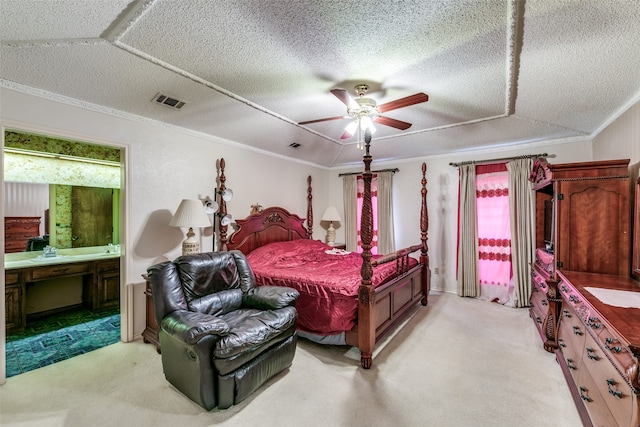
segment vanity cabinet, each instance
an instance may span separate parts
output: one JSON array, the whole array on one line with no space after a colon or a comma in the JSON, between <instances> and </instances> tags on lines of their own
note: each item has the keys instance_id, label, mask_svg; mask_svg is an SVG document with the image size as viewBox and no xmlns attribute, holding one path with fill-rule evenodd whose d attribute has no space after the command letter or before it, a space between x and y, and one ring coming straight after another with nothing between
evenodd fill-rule
<instances>
[{"instance_id":1,"label":"vanity cabinet","mask_svg":"<svg viewBox=\"0 0 640 427\"><path fill-rule=\"evenodd\" d=\"M96 266L97 274L96 299L95 297L94 309L98 309L118 306L120 302L120 259L111 260L98 262Z\"/></svg>"},{"instance_id":2,"label":"vanity cabinet","mask_svg":"<svg viewBox=\"0 0 640 427\"><path fill-rule=\"evenodd\" d=\"M5 271L5 319L6 329L9 330L19 329L22 324L22 317L25 309L22 296L23 292L23 289L21 285L21 277L20 272L12 271Z\"/></svg>"},{"instance_id":3,"label":"vanity cabinet","mask_svg":"<svg viewBox=\"0 0 640 427\"><path fill-rule=\"evenodd\" d=\"M40 229L41 217L5 217L4 223L5 231L5 253L9 253L22 252L26 250L29 239L40 235Z\"/></svg>"},{"instance_id":4,"label":"vanity cabinet","mask_svg":"<svg viewBox=\"0 0 640 427\"><path fill-rule=\"evenodd\" d=\"M82 305L91 311L100 309L119 306L120 300L120 258L110 258L108 259L90 260L78 262L68 262L39 266L5 269L5 317L7 333L19 332L24 329L27 323L26 308L27 288L31 283L42 282L51 279L82 276Z\"/></svg>"}]
</instances>

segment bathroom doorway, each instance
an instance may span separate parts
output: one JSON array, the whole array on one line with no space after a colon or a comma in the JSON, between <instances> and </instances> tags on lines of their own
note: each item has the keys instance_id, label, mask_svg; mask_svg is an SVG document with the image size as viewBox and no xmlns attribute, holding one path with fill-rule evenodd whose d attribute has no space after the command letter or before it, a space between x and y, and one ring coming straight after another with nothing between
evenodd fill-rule
<instances>
[{"instance_id":1,"label":"bathroom doorway","mask_svg":"<svg viewBox=\"0 0 640 427\"><path fill-rule=\"evenodd\" d=\"M21 278L17 286L5 283L5 294L31 300L30 304L21 303L13 306L23 310L20 314L25 321L18 328L5 333L6 378L117 342L122 338L121 284L122 258L120 219L122 204L120 200L125 185L124 162L124 148L110 146L4 128L4 216L22 216L29 203L28 198L7 201L7 183L37 183L51 189L48 204L43 210L42 205L34 212L26 212L25 216L40 218L42 225L34 239L62 249L85 251L111 244L121 249L117 257L108 259L116 267L116 272L96 272L97 282L114 284L118 295L107 304L84 304L87 296L81 295L83 303L79 304L72 298L66 302L54 302L66 288L71 293L87 293L87 276L64 277L34 282ZM5 252L5 277L12 271L7 265L14 259L33 255ZM18 290L12 293L12 286ZM6 313L14 312L13 308Z\"/></svg>"}]
</instances>

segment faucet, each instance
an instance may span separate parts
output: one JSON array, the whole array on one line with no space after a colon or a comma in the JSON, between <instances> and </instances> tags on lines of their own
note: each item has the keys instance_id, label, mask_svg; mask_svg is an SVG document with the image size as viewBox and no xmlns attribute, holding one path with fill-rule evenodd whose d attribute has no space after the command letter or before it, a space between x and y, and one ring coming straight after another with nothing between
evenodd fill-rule
<instances>
[{"instance_id":1,"label":"faucet","mask_svg":"<svg viewBox=\"0 0 640 427\"><path fill-rule=\"evenodd\" d=\"M57 256L57 248L47 245L44 249L44 257L53 257Z\"/></svg>"}]
</instances>

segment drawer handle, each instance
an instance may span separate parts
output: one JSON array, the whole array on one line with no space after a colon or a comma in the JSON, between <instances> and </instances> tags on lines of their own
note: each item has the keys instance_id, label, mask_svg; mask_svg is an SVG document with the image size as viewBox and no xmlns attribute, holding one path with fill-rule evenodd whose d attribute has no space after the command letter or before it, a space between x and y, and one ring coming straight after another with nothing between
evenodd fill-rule
<instances>
[{"instance_id":1,"label":"drawer handle","mask_svg":"<svg viewBox=\"0 0 640 427\"><path fill-rule=\"evenodd\" d=\"M558 342L559 346L564 348L565 346L566 348L566 345L561 337L560 339L559 337Z\"/></svg>"},{"instance_id":2,"label":"drawer handle","mask_svg":"<svg viewBox=\"0 0 640 427\"><path fill-rule=\"evenodd\" d=\"M609 350L614 353L620 353L622 350L620 346L612 346L606 345L605 347Z\"/></svg>"},{"instance_id":3,"label":"drawer handle","mask_svg":"<svg viewBox=\"0 0 640 427\"><path fill-rule=\"evenodd\" d=\"M617 391L612 389L611 387L612 385L616 385L616 382L612 379L611 378L606 380L607 384L608 392L613 396L620 399L622 398L622 392L618 390Z\"/></svg>"},{"instance_id":4,"label":"drawer handle","mask_svg":"<svg viewBox=\"0 0 640 427\"><path fill-rule=\"evenodd\" d=\"M588 358L595 361L599 360L599 356L596 354L594 349L590 347L587 347L586 349Z\"/></svg>"},{"instance_id":5,"label":"drawer handle","mask_svg":"<svg viewBox=\"0 0 640 427\"><path fill-rule=\"evenodd\" d=\"M571 318L572 317L570 312L568 310L564 309L563 311L563 315L567 318Z\"/></svg>"},{"instance_id":6,"label":"drawer handle","mask_svg":"<svg viewBox=\"0 0 640 427\"><path fill-rule=\"evenodd\" d=\"M591 402L594 400L587 395L585 393L589 392L588 391L585 386L580 386L579 388L580 394L580 398L585 401L587 402Z\"/></svg>"},{"instance_id":7,"label":"drawer handle","mask_svg":"<svg viewBox=\"0 0 640 427\"><path fill-rule=\"evenodd\" d=\"M546 299L542 299L541 302L541 303L543 306L547 306L548 305L548 301Z\"/></svg>"},{"instance_id":8,"label":"drawer handle","mask_svg":"<svg viewBox=\"0 0 640 427\"><path fill-rule=\"evenodd\" d=\"M570 301L574 303L579 303L580 301L580 299L574 295L573 294L569 296Z\"/></svg>"},{"instance_id":9,"label":"drawer handle","mask_svg":"<svg viewBox=\"0 0 640 427\"><path fill-rule=\"evenodd\" d=\"M576 370L576 366L574 365L572 365L574 361L570 358L567 358L566 360L567 366L569 369Z\"/></svg>"},{"instance_id":10,"label":"drawer handle","mask_svg":"<svg viewBox=\"0 0 640 427\"><path fill-rule=\"evenodd\" d=\"M600 324L602 323L597 322L598 319L594 317L590 317L589 316L588 321L590 325L593 329L600 329L602 325Z\"/></svg>"},{"instance_id":11,"label":"drawer handle","mask_svg":"<svg viewBox=\"0 0 640 427\"><path fill-rule=\"evenodd\" d=\"M577 326L573 326L573 331L574 335L581 336L584 334L581 332L579 327Z\"/></svg>"}]
</instances>

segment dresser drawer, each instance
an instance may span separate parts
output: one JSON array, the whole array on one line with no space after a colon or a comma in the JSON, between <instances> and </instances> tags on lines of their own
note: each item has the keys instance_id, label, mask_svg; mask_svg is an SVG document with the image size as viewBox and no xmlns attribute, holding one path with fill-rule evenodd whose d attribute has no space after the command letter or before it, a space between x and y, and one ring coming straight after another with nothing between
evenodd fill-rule
<instances>
[{"instance_id":1,"label":"dresser drawer","mask_svg":"<svg viewBox=\"0 0 640 427\"><path fill-rule=\"evenodd\" d=\"M105 261L100 261L98 264L98 272L118 271L120 267L120 262L119 258L114 258L116 259L112 259Z\"/></svg>"},{"instance_id":2,"label":"dresser drawer","mask_svg":"<svg viewBox=\"0 0 640 427\"><path fill-rule=\"evenodd\" d=\"M582 400L592 422L593 426L614 427L619 426L623 427L632 426L628 422L621 424L618 423L601 392L601 388L595 383L588 371L584 369L578 378L574 378L579 395Z\"/></svg>"},{"instance_id":3,"label":"dresser drawer","mask_svg":"<svg viewBox=\"0 0 640 427\"><path fill-rule=\"evenodd\" d=\"M592 336L587 334L585 341L585 352L583 355L583 363L592 378L595 385L600 391L601 397L620 426L630 425L637 398L633 393L630 387L606 356L604 351Z\"/></svg>"},{"instance_id":4,"label":"dresser drawer","mask_svg":"<svg viewBox=\"0 0 640 427\"><path fill-rule=\"evenodd\" d=\"M5 285L9 285L18 284L20 281L20 273L17 271L9 270L5 270Z\"/></svg>"},{"instance_id":5,"label":"dresser drawer","mask_svg":"<svg viewBox=\"0 0 640 427\"><path fill-rule=\"evenodd\" d=\"M540 290L538 287L534 286L532 289L530 300L530 304L535 307L537 312L545 314L545 316L548 311L549 307L549 302L546 293Z\"/></svg>"},{"instance_id":6,"label":"dresser drawer","mask_svg":"<svg viewBox=\"0 0 640 427\"><path fill-rule=\"evenodd\" d=\"M574 311L569 311L562 316L558 332L558 344L562 354L563 362L567 367L572 376L576 379L583 369L582 360L584 345L584 341L585 337L583 328L576 329L575 327L581 324L577 321Z\"/></svg>"},{"instance_id":7,"label":"dresser drawer","mask_svg":"<svg viewBox=\"0 0 640 427\"><path fill-rule=\"evenodd\" d=\"M86 273L91 273L91 263L69 263L67 264L61 264L52 266L35 268L29 270L29 272L26 281L42 280L57 277L62 277L68 275L74 275Z\"/></svg>"}]
</instances>

